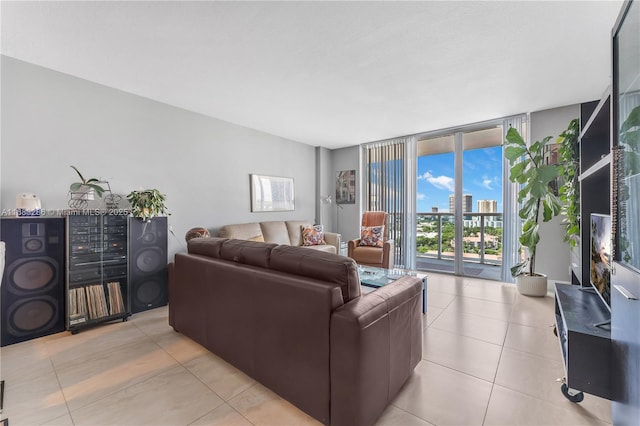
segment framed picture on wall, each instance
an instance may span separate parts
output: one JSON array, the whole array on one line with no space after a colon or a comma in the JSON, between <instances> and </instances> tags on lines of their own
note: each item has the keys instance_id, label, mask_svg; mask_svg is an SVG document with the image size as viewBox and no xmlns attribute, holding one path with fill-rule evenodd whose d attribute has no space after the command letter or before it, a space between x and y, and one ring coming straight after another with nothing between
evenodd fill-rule
<instances>
[{"instance_id":1,"label":"framed picture on wall","mask_svg":"<svg viewBox=\"0 0 640 426\"><path fill-rule=\"evenodd\" d=\"M355 170L337 171L336 184L336 195L335 199L337 204L355 204L356 194L356 181Z\"/></svg>"},{"instance_id":2,"label":"framed picture on wall","mask_svg":"<svg viewBox=\"0 0 640 426\"><path fill-rule=\"evenodd\" d=\"M251 203L251 212L294 211L294 182L293 178L250 174Z\"/></svg>"}]
</instances>

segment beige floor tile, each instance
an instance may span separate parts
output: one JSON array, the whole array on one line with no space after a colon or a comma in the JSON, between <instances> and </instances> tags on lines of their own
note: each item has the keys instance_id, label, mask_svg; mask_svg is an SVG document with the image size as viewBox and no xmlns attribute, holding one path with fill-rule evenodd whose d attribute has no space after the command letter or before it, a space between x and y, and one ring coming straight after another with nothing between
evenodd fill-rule
<instances>
[{"instance_id":1,"label":"beige floor tile","mask_svg":"<svg viewBox=\"0 0 640 426\"><path fill-rule=\"evenodd\" d=\"M156 334L150 338L180 363L184 364L201 356L210 353L208 350L188 337L172 330L170 333Z\"/></svg>"},{"instance_id":2,"label":"beige floor tile","mask_svg":"<svg viewBox=\"0 0 640 426\"><path fill-rule=\"evenodd\" d=\"M261 426L267 426L310 425L319 426L322 424L306 414L262 385L258 383L227 402L236 410L253 424Z\"/></svg>"},{"instance_id":3,"label":"beige floor tile","mask_svg":"<svg viewBox=\"0 0 640 426\"><path fill-rule=\"evenodd\" d=\"M65 415L68 411L65 401L54 372L49 372L22 382L5 381L5 391L2 417L10 419L10 425L35 425L47 422Z\"/></svg>"},{"instance_id":4,"label":"beige floor tile","mask_svg":"<svg viewBox=\"0 0 640 426\"><path fill-rule=\"evenodd\" d=\"M430 326L430 328L435 328L446 331L500 345L503 344L509 323L480 316L463 314L457 312L453 309L447 308Z\"/></svg>"},{"instance_id":5,"label":"beige floor tile","mask_svg":"<svg viewBox=\"0 0 640 426\"><path fill-rule=\"evenodd\" d=\"M498 385L494 385L485 420L485 425L529 425L534 426L545 425L582 426L586 425L601 426L609 424L589 416L586 412L578 409L568 410L547 402Z\"/></svg>"},{"instance_id":6,"label":"beige floor tile","mask_svg":"<svg viewBox=\"0 0 640 426\"><path fill-rule=\"evenodd\" d=\"M430 307L434 307L442 309L446 308L453 300L456 296L453 294L445 293L441 293L434 290L427 290L427 312Z\"/></svg>"},{"instance_id":7,"label":"beige floor tile","mask_svg":"<svg viewBox=\"0 0 640 426\"><path fill-rule=\"evenodd\" d=\"M77 410L71 410L71 414L76 426L93 425L186 425L198 419L223 403L221 399L185 369L181 366L175 366L147 380L116 392Z\"/></svg>"},{"instance_id":8,"label":"beige floor tile","mask_svg":"<svg viewBox=\"0 0 640 426\"><path fill-rule=\"evenodd\" d=\"M423 328L425 328L432 324L435 319L445 310L443 309L431 306L427 306L427 311L425 315L423 315Z\"/></svg>"},{"instance_id":9,"label":"beige floor tile","mask_svg":"<svg viewBox=\"0 0 640 426\"><path fill-rule=\"evenodd\" d=\"M496 302L469 297L462 297L460 296L455 298L449 307L450 309L463 314L470 314L502 321L509 321L513 306L512 304Z\"/></svg>"},{"instance_id":10,"label":"beige floor tile","mask_svg":"<svg viewBox=\"0 0 640 426\"><path fill-rule=\"evenodd\" d=\"M398 408L393 405L389 405L375 424L377 426L434 426L433 424L426 421L405 411Z\"/></svg>"},{"instance_id":11,"label":"beige floor tile","mask_svg":"<svg viewBox=\"0 0 640 426\"><path fill-rule=\"evenodd\" d=\"M183 364L189 371L197 377L225 401L227 401L246 390L255 384L255 381L241 371L236 368L214 354L209 352Z\"/></svg>"},{"instance_id":12,"label":"beige floor tile","mask_svg":"<svg viewBox=\"0 0 640 426\"><path fill-rule=\"evenodd\" d=\"M463 288L462 296L491 301L510 304L514 303L516 296L515 285L513 284L498 282L474 280L469 280L467 285Z\"/></svg>"},{"instance_id":13,"label":"beige floor tile","mask_svg":"<svg viewBox=\"0 0 640 426\"><path fill-rule=\"evenodd\" d=\"M455 295L462 294L464 286L466 285L463 278L455 276L449 275L431 273L427 273L427 289L436 292Z\"/></svg>"},{"instance_id":14,"label":"beige floor tile","mask_svg":"<svg viewBox=\"0 0 640 426\"><path fill-rule=\"evenodd\" d=\"M57 375L69 407L72 411L106 396L121 389L143 381L168 369L179 364L173 358L152 341L146 339L139 342L118 346L116 350L95 353L74 364L67 362L62 366L56 366Z\"/></svg>"},{"instance_id":15,"label":"beige floor tile","mask_svg":"<svg viewBox=\"0 0 640 426\"><path fill-rule=\"evenodd\" d=\"M579 409L605 422L611 422L611 402L585 393L585 400L578 405L569 401L561 394L560 385L555 379L565 376L563 363L561 359L554 360L536 355L518 351L508 348L504 348L496 377L495 384L508 388L538 399L544 400L565 409Z\"/></svg>"},{"instance_id":16,"label":"beige floor tile","mask_svg":"<svg viewBox=\"0 0 640 426\"><path fill-rule=\"evenodd\" d=\"M252 426L252 424L229 405L225 403L189 425L190 426Z\"/></svg>"},{"instance_id":17,"label":"beige floor tile","mask_svg":"<svg viewBox=\"0 0 640 426\"><path fill-rule=\"evenodd\" d=\"M62 416L41 424L40 426L74 426L74 424L69 413L66 413L66 414ZM13 426L13 424L11 421L11 425Z\"/></svg>"},{"instance_id":18,"label":"beige floor tile","mask_svg":"<svg viewBox=\"0 0 640 426\"><path fill-rule=\"evenodd\" d=\"M140 331L136 326L128 322L118 322L114 323L109 323L85 329L74 335L68 332L60 334L58 338L47 341L47 350L55 365L58 366L65 362L74 362L79 359L83 359L97 353L105 350L114 351L117 347L131 343L137 342L146 338L145 334Z\"/></svg>"},{"instance_id":19,"label":"beige floor tile","mask_svg":"<svg viewBox=\"0 0 640 426\"><path fill-rule=\"evenodd\" d=\"M434 363L492 382L495 377L503 346L494 344L429 327L423 332L423 358Z\"/></svg>"},{"instance_id":20,"label":"beige floor tile","mask_svg":"<svg viewBox=\"0 0 640 426\"><path fill-rule=\"evenodd\" d=\"M505 341L504 346L524 352L538 355L555 360L561 359L560 348L558 339L553 333L553 329L551 326L544 328L534 327L511 323L510 322Z\"/></svg>"},{"instance_id":21,"label":"beige floor tile","mask_svg":"<svg viewBox=\"0 0 640 426\"><path fill-rule=\"evenodd\" d=\"M394 405L435 425L481 425L489 399L492 383L423 360L418 365L413 374L393 402Z\"/></svg>"},{"instance_id":22,"label":"beige floor tile","mask_svg":"<svg viewBox=\"0 0 640 426\"><path fill-rule=\"evenodd\" d=\"M134 314L129 321L130 322L137 327L144 333L150 336L157 334L161 334L169 331L173 331L173 329L168 322L168 306L165 306Z\"/></svg>"},{"instance_id":23,"label":"beige floor tile","mask_svg":"<svg viewBox=\"0 0 640 426\"><path fill-rule=\"evenodd\" d=\"M518 294L514 303L510 321L518 324L536 327L545 328L555 324L555 301L553 297L529 297Z\"/></svg>"},{"instance_id":24,"label":"beige floor tile","mask_svg":"<svg viewBox=\"0 0 640 426\"><path fill-rule=\"evenodd\" d=\"M49 357L44 339L34 339L34 340L18 343L0 348L0 376L6 381L18 382L35 378L54 371L53 366Z\"/></svg>"}]
</instances>

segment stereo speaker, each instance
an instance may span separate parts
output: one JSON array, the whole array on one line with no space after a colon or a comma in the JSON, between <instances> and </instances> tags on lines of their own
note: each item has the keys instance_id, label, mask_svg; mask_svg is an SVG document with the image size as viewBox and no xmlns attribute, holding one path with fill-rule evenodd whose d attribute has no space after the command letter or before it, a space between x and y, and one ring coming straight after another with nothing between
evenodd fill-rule
<instances>
[{"instance_id":1,"label":"stereo speaker","mask_svg":"<svg viewBox=\"0 0 640 426\"><path fill-rule=\"evenodd\" d=\"M148 223L135 218L130 218L129 231L129 283L132 314L166 305L168 300L167 239L167 217L155 217Z\"/></svg>"},{"instance_id":2,"label":"stereo speaker","mask_svg":"<svg viewBox=\"0 0 640 426\"><path fill-rule=\"evenodd\" d=\"M3 218L0 222L0 236L6 245L5 266L1 287L1 346L12 344L63 331L65 327L64 266L65 251L64 236L64 218L48 218L31 217L27 218Z\"/></svg>"}]
</instances>

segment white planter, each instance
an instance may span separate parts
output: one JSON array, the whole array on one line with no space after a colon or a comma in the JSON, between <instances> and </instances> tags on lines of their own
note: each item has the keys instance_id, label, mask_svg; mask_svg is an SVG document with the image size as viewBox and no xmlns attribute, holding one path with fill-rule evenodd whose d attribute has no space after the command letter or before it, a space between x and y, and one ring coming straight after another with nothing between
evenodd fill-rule
<instances>
[{"instance_id":1,"label":"white planter","mask_svg":"<svg viewBox=\"0 0 640 426\"><path fill-rule=\"evenodd\" d=\"M534 276L526 275L523 274L516 277L516 287L519 293L524 295L542 297L546 296L547 292L547 276L542 274Z\"/></svg>"},{"instance_id":2,"label":"white planter","mask_svg":"<svg viewBox=\"0 0 640 426\"><path fill-rule=\"evenodd\" d=\"M94 200L95 196L95 192L93 188L84 186L81 186L78 190L78 191L71 192L71 199L74 200Z\"/></svg>"}]
</instances>

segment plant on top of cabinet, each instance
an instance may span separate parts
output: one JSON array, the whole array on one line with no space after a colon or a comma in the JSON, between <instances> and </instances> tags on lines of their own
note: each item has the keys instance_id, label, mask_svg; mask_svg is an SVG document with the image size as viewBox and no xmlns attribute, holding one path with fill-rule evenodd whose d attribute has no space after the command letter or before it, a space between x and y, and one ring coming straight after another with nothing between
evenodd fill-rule
<instances>
[{"instance_id":1,"label":"plant on top of cabinet","mask_svg":"<svg viewBox=\"0 0 640 426\"><path fill-rule=\"evenodd\" d=\"M96 194L100 199L105 191L104 187L102 185L104 182L96 178L86 179L74 165L69 166L76 172L79 178L79 182L73 182L70 186L70 195L69 206L72 208L85 208L87 205L87 201L94 200Z\"/></svg>"},{"instance_id":2,"label":"plant on top of cabinet","mask_svg":"<svg viewBox=\"0 0 640 426\"><path fill-rule=\"evenodd\" d=\"M144 221L149 221L154 217L159 216L164 214L168 215L165 204L166 196L155 189L148 189L146 190L132 191L127 196L128 201L130 202L133 216Z\"/></svg>"}]
</instances>

